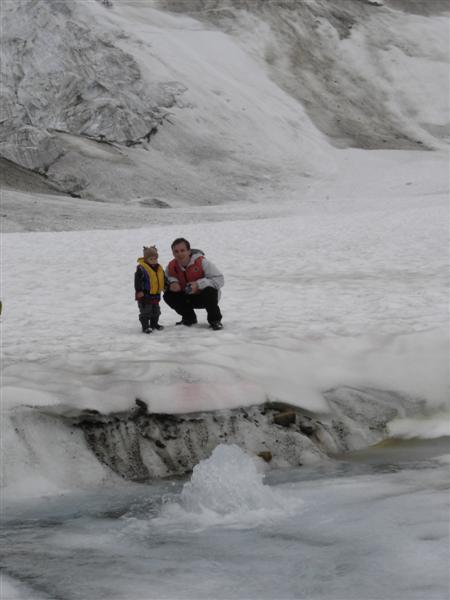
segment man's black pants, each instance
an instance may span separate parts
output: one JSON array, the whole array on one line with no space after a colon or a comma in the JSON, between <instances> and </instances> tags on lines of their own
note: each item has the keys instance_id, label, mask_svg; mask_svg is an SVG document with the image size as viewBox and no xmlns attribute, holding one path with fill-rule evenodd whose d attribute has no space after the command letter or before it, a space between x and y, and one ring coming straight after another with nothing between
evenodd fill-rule
<instances>
[{"instance_id":1,"label":"man's black pants","mask_svg":"<svg viewBox=\"0 0 450 600\"><path fill-rule=\"evenodd\" d=\"M183 292L178 292L166 291L163 297L165 302L182 317L183 320L192 323L197 323L197 318L194 309L204 308L207 312L207 319L209 323L220 322L222 318L222 314L218 305L218 290L212 287L207 287L195 294L186 294Z\"/></svg>"}]
</instances>

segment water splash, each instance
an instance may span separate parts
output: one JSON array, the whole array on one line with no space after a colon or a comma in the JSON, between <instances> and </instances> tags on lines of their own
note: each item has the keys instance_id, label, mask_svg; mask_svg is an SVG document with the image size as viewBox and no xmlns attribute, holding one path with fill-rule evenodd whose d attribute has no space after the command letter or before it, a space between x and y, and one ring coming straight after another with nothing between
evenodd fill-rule
<instances>
[{"instance_id":1,"label":"water splash","mask_svg":"<svg viewBox=\"0 0 450 600\"><path fill-rule=\"evenodd\" d=\"M195 467L190 481L185 484L180 495L169 499L162 509L159 517L152 522L156 524L169 521L171 525L193 525L197 527L217 525L249 527L286 517L303 504L301 498L286 487L275 489L263 483L263 473L259 472L253 459L235 445L219 445L208 459L202 461Z\"/></svg>"},{"instance_id":2,"label":"water splash","mask_svg":"<svg viewBox=\"0 0 450 600\"><path fill-rule=\"evenodd\" d=\"M258 472L255 464L251 458L235 445L220 445L214 451L210 458L200 462L194 469L191 481L185 484L181 494L181 505L189 512L202 512L209 509L220 515L224 515L238 511L248 511L273 507L274 499L273 490L263 484L263 474Z\"/></svg>"}]
</instances>

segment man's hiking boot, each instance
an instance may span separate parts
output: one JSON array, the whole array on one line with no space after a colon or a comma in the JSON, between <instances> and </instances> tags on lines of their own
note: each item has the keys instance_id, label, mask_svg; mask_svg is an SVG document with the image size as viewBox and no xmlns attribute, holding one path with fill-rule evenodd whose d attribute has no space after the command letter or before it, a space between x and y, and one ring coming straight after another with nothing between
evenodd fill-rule
<instances>
[{"instance_id":1,"label":"man's hiking boot","mask_svg":"<svg viewBox=\"0 0 450 600\"><path fill-rule=\"evenodd\" d=\"M148 328L143 329L143 333L148 334L152 333L153 329L150 327L146 327Z\"/></svg>"},{"instance_id":2,"label":"man's hiking boot","mask_svg":"<svg viewBox=\"0 0 450 600\"><path fill-rule=\"evenodd\" d=\"M197 323L197 320L193 320L181 319L181 321L177 322L176 321L176 325L183 325L189 327Z\"/></svg>"},{"instance_id":3,"label":"man's hiking boot","mask_svg":"<svg viewBox=\"0 0 450 600\"><path fill-rule=\"evenodd\" d=\"M215 321L217 322L211 322L210 325L211 328L216 331L218 330L222 330L223 328L223 326L221 322L219 321Z\"/></svg>"},{"instance_id":4,"label":"man's hiking boot","mask_svg":"<svg viewBox=\"0 0 450 600\"><path fill-rule=\"evenodd\" d=\"M152 326L154 330L155 329L159 331L164 329L164 326L157 324L156 324Z\"/></svg>"}]
</instances>

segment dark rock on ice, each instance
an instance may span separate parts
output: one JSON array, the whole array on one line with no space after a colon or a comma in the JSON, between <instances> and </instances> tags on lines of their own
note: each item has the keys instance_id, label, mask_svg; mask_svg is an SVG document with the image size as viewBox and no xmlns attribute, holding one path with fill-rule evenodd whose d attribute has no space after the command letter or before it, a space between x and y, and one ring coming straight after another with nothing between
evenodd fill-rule
<instances>
[{"instance_id":1,"label":"dark rock on ice","mask_svg":"<svg viewBox=\"0 0 450 600\"><path fill-rule=\"evenodd\" d=\"M271 452L269 451L262 451L258 453L257 456L261 458L266 462L270 462L271 461L273 457Z\"/></svg>"},{"instance_id":2,"label":"dark rock on ice","mask_svg":"<svg viewBox=\"0 0 450 600\"><path fill-rule=\"evenodd\" d=\"M273 420L275 424L280 425L284 427L287 427L292 424L295 424L296 420L296 412L294 411L285 411L287 412L282 412L274 415Z\"/></svg>"}]
</instances>

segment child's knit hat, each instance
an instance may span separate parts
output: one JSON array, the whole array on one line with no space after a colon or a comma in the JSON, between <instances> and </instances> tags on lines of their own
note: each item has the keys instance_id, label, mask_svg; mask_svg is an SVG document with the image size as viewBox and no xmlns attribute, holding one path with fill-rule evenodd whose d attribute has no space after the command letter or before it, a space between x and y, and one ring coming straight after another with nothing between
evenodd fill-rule
<instances>
[{"instance_id":1,"label":"child's knit hat","mask_svg":"<svg viewBox=\"0 0 450 600\"><path fill-rule=\"evenodd\" d=\"M145 247L144 245L143 250L143 255L144 259L147 259L152 257L154 258L158 258L158 251L156 247L155 246Z\"/></svg>"}]
</instances>

